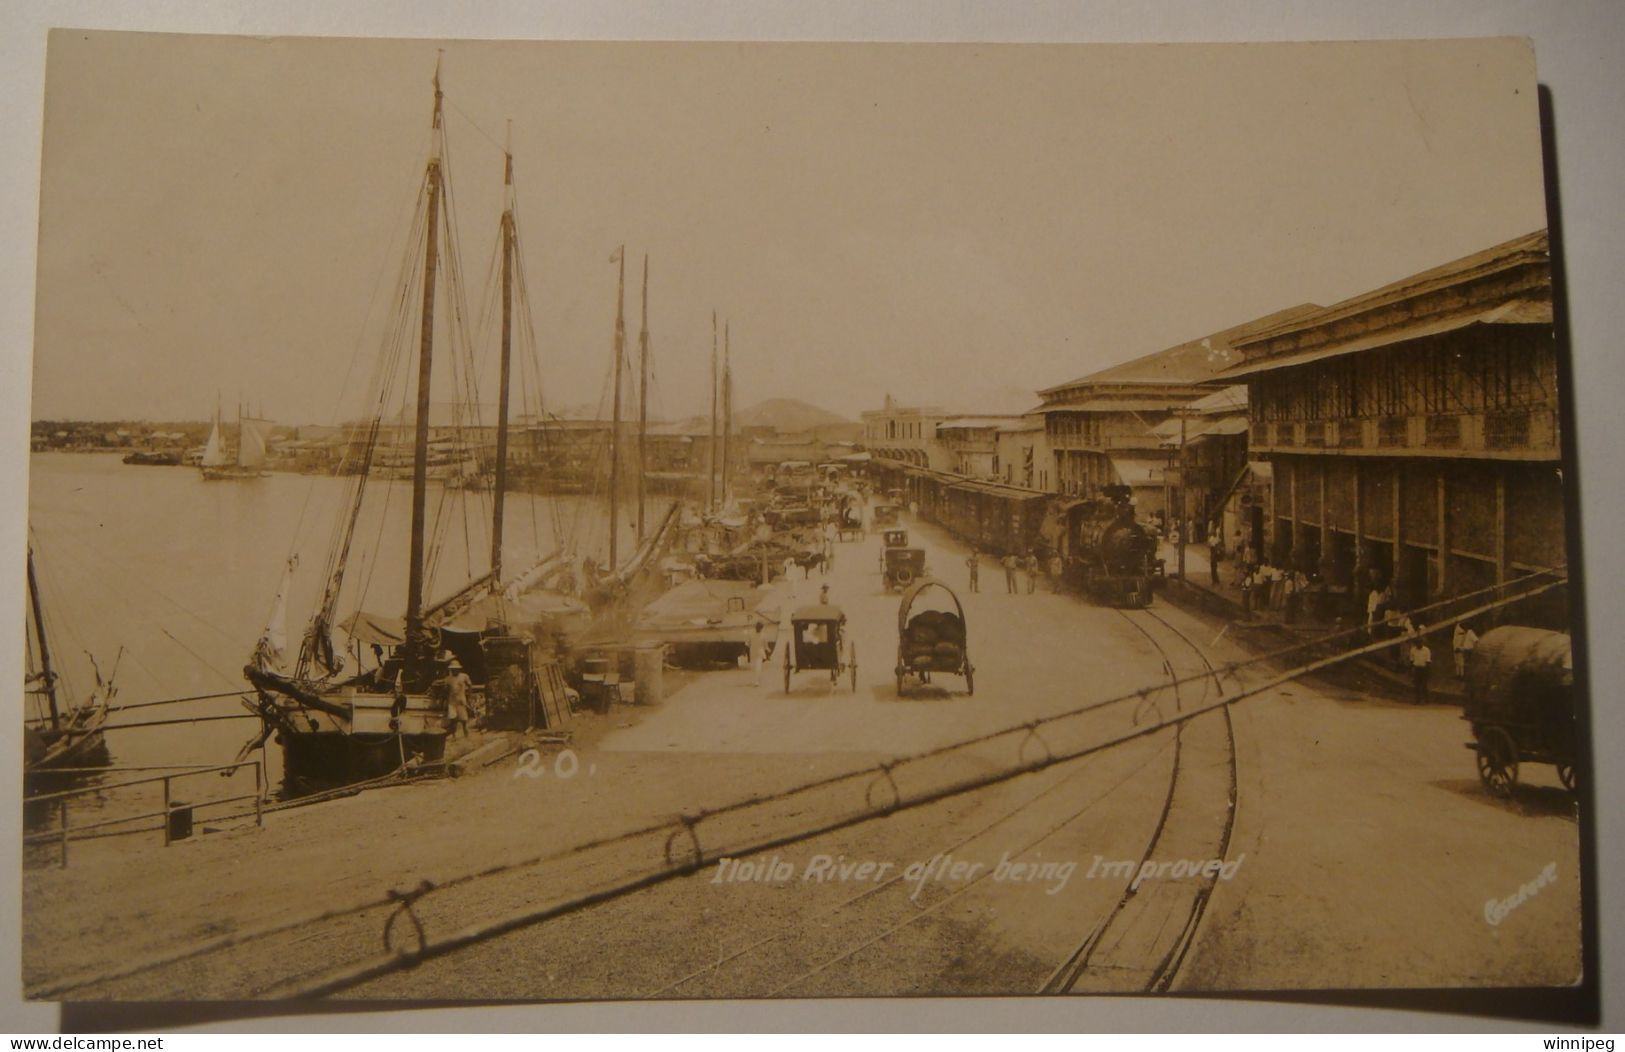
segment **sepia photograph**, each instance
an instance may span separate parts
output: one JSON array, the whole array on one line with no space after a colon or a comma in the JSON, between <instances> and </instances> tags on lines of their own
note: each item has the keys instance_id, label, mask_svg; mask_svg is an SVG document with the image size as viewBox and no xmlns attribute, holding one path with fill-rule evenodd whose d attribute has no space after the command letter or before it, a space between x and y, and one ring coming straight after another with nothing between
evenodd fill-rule
<instances>
[{"instance_id":1,"label":"sepia photograph","mask_svg":"<svg viewBox=\"0 0 1625 1052\"><path fill-rule=\"evenodd\" d=\"M224 36L53 29L46 52L26 507L22 738L21 981L27 1001L588 1001L1567 989L1586 980L1590 733L1579 587L1572 410L1533 46L1525 39L1190 45L571 42Z\"/></svg>"}]
</instances>

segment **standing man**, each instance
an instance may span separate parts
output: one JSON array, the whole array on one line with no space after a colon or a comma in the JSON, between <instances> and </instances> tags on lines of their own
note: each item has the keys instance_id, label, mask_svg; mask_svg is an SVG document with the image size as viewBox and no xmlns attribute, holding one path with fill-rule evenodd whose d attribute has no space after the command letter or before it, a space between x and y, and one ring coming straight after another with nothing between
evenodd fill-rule
<instances>
[{"instance_id":1,"label":"standing man","mask_svg":"<svg viewBox=\"0 0 1625 1052\"><path fill-rule=\"evenodd\" d=\"M1007 594L1018 594L1017 571L1020 563L1014 552L1010 552L1003 558L1002 563L1005 573L1007 588Z\"/></svg>"},{"instance_id":2,"label":"standing man","mask_svg":"<svg viewBox=\"0 0 1625 1052\"><path fill-rule=\"evenodd\" d=\"M1026 594L1034 594L1036 590L1036 585L1040 572L1040 561L1035 551L1029 550L1026 557L1025 564L1028 585Z\"/></svg>"},{"instance_id":3,"label":"standing man","mask_svg":"<svg viewBox=\"0 0 1625 1052\"><path fill-rule=\"evenodd\" d=\"M1215 589L1220 585L1221 563L1223 552L1222 542L1217 532L1210 533L1214 540L1210 548L1210 583Z\"/></svg>"},{"instance_id":4,"label":"standing man","mask_svg":"<svg viewBox=\"0 0 1625 1052\"><path fill-rule=\"evenodd\" d=\"M451 663L445 680L447 700L447 716L452 725L454 735L458 730L464 738L469 737L468 723L469 715L469 705L468 692L471 685L471 679L463 670L459 662L454 659Z\"/></svg>"},{"instance_id":5,"label":"standing man","mask_svg":"<svg viewBox=\"0 0 1625 1052\"><path fill-rule=\"evenodd\" d=\"M968 588L970 592L975 593L979 592L979 552L973 548L966 560L966 564L968 571Z\"/></svg>"},{"instance_id":6,"label":"standing man","mask_svg":"<svg viewBox=\"0 0 1625 1052\"><path fill-rule=\"evenodd\" d=\"M1453 632L1452 647L1457 678L1464 678L1467 659L1478 642L1478 636L1466 621L1458 621Z\"/></svg>"},{"instance_id":7,"label":"standing man","mask_svg":"<svg viewBox=\"0 0 1625 1052\"><path fill-rule=\"evenodd\" d=\"M762 670L764 659L764 621L759 614L753 619L752 632L749 645L751 666L754 686L760 687Z\"/></svg>"},{"instance_id":8,"label":"standing man","mask_svg":"<svg viewBox=\"0 0 1625 1052\"><path fill-rule=\"evenodd\" d=\"M1417 629L1411 640L1409 651L1409 662L1414 680L1415 695L1414 700L1415 704L1422 705L1428 703L1428 685L1429 673L1432 657L1430 648L1426 644L1422 629Z\"/></svg>"},{"instance_id":9,"label":"standing man","mask_svg":"<svg viewBox=\"0 0 1625 1052\"><path fill-rule=\"evenodd\" d=\"M1063 563L1058 551L1051 553L1048 563L1048 571L1051 581L1051 591L1058 594L1061 590L1062 583Z\"/></svg>"}]
</instances>

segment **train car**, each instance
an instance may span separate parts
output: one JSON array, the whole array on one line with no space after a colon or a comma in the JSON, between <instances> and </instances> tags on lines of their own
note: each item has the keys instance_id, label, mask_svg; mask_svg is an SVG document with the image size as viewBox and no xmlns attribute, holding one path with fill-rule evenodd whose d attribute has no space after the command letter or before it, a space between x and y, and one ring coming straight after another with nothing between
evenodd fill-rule
<instances>
[{"instance_id":1,"label":"train car","mask_svg":"<svg viewBox=\"0 0 1625 1052\"><path fill-rule=\"evenodd\" d=\"M1063 563L1069 580L1086 593L1103 602L1131 606L1147 606L1151 602L1153 580L1161 574L1161 562L1157 557L1157 541L1150 531L1135 520L1128 486L1105 486L1102 497L1077 502L1063 510Z\"/></svg>"}]
</instances>

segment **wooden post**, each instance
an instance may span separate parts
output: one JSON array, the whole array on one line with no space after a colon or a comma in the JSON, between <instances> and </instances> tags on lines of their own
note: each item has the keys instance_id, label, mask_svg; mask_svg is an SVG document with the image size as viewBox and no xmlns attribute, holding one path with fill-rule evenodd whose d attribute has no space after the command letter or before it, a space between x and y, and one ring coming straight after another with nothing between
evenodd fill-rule
<instances>
[{"instance_id":1,"label":"wooden post","mask_svg":"<svg viewBox=\"0 0 1625 1052\"><path fill-rule=\"evenodd\" d=\"M255 808L256 826L263 828L264 771L260 761L254 761L255 779Z\"/></svg>"},{"instance_id":2,"label":"wooden post","mask_svg":"<svg viewBox=\"0 0 1625 1052\"><path fill-rule=\"evenodd\" d=\"M1504 584L1509 578L1506 537L1506 478L1504 468L1497 473L1495 489L1495 526L1494 549L1496 568L1496 584Z\"/></svg>"},{"instance_id":3,"label":"wooden post","mask_svg":"<svg viewBox=\"0 0 1625 1052\"><path fill-rule=\"evenodd\" d=\"M1391 482L1392 489L1391 498L1393 538L1392 547L1392 569L1391 580L1399 576L1404 565L1403 553L1402 494L1404 477L1403 464L1397 461L1392 465Z\"/></svg>"},{"instance_id":4,"label":"wooden post","mask_svg":"<svg viewBox=\"0 0 1625 1052\"><path fill-rule=\"evenodd\" d=\"M1436 480L1436 497L1438 560L1438 595L1442 597L1449 594L1449 574L1448 569L1450 554L1448 522L1448 489L1445 466L1441 464L1437 469Z\"/></svg>"},{"instance_id":5,"label":"wooden post","mask_svg":"<svg viewBox=\"0 0 1625 1052\"><path fill-rule=\"evenodd\" d=\"M170 822L171 800L171 776L165 775L162 780L163 794L162 818L163 828L163 840L166 847L171 845L171 827Z\"/></svg>"},{"instance_id":6,"label":"wooden post","mask_svg":"<svg viewBox=\"0 0 1625 1052\"><path fill-rule=\"evenodd\" d=\"M1353 464L1354 565L1351 586L1352 598L1362 621L1365 615L1364 593L1366 589L1364 579L1363 520L1364 516L1363 497L1363 481L1362 460L1356 459Z\"/></svg>"}]
</instances>

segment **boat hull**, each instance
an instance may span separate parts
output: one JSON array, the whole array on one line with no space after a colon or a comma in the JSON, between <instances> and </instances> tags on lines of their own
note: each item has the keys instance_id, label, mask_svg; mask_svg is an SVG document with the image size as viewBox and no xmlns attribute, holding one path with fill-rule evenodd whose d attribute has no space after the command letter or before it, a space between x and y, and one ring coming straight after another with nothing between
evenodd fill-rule
<instances>
[{"instance_id":1,"label":"boat hull","mask_svg":"<svg viewBox=\"0 0 1625 1052\"><path fill-rule=\"evenodd\" d=\"M296 783L337 786L381 778L418 765L436 763L444 758L446 735L442 733L405 734L368 734L346 733L335 731L295 732L283 731L281 744L286 780Z\"/></svg>"},{"instance_id":2,"label":"boat hull","mask_svg":"<svg viewBox=\"0 0 1625 1052\"><path fill-rule=\"evenodd\" d=\"M257 479L268 477L269 473L255 468L244 468L232 466L212 467L201 467L202 476L204 480L209 481Z\"/></svg>"}]
</instances>

